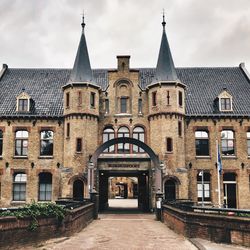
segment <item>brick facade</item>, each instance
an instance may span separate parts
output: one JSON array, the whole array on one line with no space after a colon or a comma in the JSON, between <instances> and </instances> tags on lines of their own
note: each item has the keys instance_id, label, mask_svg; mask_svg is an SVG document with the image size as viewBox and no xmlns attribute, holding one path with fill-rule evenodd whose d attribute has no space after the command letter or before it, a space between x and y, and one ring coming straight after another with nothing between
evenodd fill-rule
<instances>
[{"instance_id":1,"label":"brick facade","mask_svg":"<svg viewBox=\"0 0 250 250\"><path fill-rule=\"evenodd\" d=\"M3 149L0 158L0 206L18 205L33 200L38 200L39 186L39 173L48 173L52 174L52 201L62 197L73 197L75 180L84 182L81 188L83 197L88 197L88 164L91 157L99 146L103 144L103 132L105 128L113 128L115 138L119 136L119 128L124 127L128 129L129 137L133 137L133 129L139 126L144 129L144 141L158 156L160 161L166 168L163 174L163 191L170 192L173 198L198 200L197 177L201 169L210 174L209 193L209 205L218 205L217 178L217 165L216 138L221 145L220 134L222 130L234 130L235 155L231 156L222 156L223 173L235 173L233 182L224 182L221 174L221 203L225 202L223 184L228 185L228 192L233 188L235 192L236 208L249 208L250 204L249 179L250 174L249 157L247 150L247 132L250 127L248 104L249 79L242 64L239 68L186 69L182 68L175 70L172 59L160 57L162 50L169 48L164 30L161 49L159 55L158 65L156 69L130 69L130 56L117 56L117 69L97 70L91 71L90 66L83 63L75 64L73 70L20 70L10 69L5 65L1 72L0 88L3 94L3 101L0 105L0 129L3 135ZM95 186L99 188L99 169L105 170L112 170L108 165L113 162L117 164L137 164L143 171L148 170L147 176L149 180L150 203L154 206L153 196L156 191L154 181L154 169L146 152L133 153L133 145L129 145L129 152L117 154L119 145L114 145L114 152L101 154L95 173ZM228 112L220 113L216 108L218 97L224 88L225 82L231 87L231 82L243 89L241 99L237 99L238 92L231 92L233 109ZM13 201L13 175L18 172L27 173L26 190L26 199L22 201ZM28 156L15 157L15 132L20 129L28 131ZM53 145L53 155L47 157L40 155L40 134L41 130L50 130L54 132ZM195 134L197 130L207 131L209 135L209 155L201 157L196 155ZM17 99L24 86L31 103L29 112L24 113L16 111ZM78 63L88 57L87 49L84 37L80 44L85 52L77 55ZM159 66L170 68L174 73L159 72ZM197 84L204 84L204 89L209 83L212 91L204 91ZM87 70L76 67L83 65L88 66ZM77 142L82 149L77 151ZM34 78L32 86L28 83ZM167 149L167 140L169 144Z\"/></svg>"}]
</instances>

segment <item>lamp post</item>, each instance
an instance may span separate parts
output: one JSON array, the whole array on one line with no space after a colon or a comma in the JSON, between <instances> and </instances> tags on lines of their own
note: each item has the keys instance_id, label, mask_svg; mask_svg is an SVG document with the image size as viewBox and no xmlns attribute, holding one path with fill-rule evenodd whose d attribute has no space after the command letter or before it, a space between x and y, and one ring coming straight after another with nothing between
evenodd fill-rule
<instances>
[{"instance_id":1,"label":"lamp post","mask_svg":"<svg viewBox=\"0 0 250 250\"><path fill-rule=\"evenodd\" d=\"M163 175L165 172L166 168L163 162L161 162L159 168L160 166L160 189L157 190L156 195L156 218L157 220L161 220L162 214L162 200L164 195L163 190Z\"/></svg>"},{"instance_id":2,"label":"lamp post","mask_svg":"<svg viewBox=\"0 0 250 250\"><path fill-rule=\"evenodd\" d=\"M164 193L163 182L163 174L167 173L166 172L166 167L164 163L165 162L161 162L160 164L161 176L161 189L162 193Z\"/></svg>"},{"instance_id":3,"label":"lamp post","mask_svg":"<svg viewBox=\"0 0 250 250\"><path fill-rule=\"evenodd\" d=\"M88 164L88 186L89 192L90 194L93 190L94 176L94 163L90 161Z\"/></svg>"},{"instance_id":4,"label":"lamp post","mask_svg":"<svg viewBox=\"0 0 250 250\"><path fill-rule=\"evenodd\" d=\"M202 207L204 207L204 170L202 170L199 172L199 176L201 176L202 180Z\"/></svg>"}]
</instances>

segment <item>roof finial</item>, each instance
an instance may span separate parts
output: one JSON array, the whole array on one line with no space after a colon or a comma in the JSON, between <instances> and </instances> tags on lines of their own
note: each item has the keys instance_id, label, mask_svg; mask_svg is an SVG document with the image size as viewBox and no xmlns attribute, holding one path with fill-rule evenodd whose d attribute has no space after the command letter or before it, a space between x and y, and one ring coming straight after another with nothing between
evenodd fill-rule
<instances>
[{"instance_id":1,"label":"roof finial","mask_svg":"<svg viewBox=\"0 0 250 250\"><path fill-rule=\"evenodd\" d=\"M162 21L163 28L164 28L166 24L165 19L165 9L163 7L163 14L162 12L163 16L163 23Z\"/></svg>"},{"instance_id":2,"label":"roof finial","mask_svg":"<svg viewBox=\"0 0 250 250\"><path fill-rule=\"evenodd\" d=\"M84 11L83 9L82 17L82 21L81 25L84 30L85 25L84 18Z\"/></svg>"}]
</instances>

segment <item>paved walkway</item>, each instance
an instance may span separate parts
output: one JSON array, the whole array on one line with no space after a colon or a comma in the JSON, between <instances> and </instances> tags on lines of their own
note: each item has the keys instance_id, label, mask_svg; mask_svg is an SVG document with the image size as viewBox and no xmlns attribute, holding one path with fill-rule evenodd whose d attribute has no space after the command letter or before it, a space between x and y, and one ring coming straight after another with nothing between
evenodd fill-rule
<instances>
[{"instance_id":1,"label":"paved walkway","mask_svg":"<svg viewBox=\"0 0 250 250\"><path fill-rule=\"evenodd\" d=\"M198 249L186 239L180 235L178 235L169 229L162 223L154 220L154 214L100 214L100 219L94 221L79 233L76 234L69 238L54 239L46 242L37 249L47 250L52 249L64 250L71 249L69 250L80 249L114 249L118 250L127 249L152 249L156 250L160 249L189 250ZM27 250L32 248L24 248Z\"/></svg>"}]
</instances>

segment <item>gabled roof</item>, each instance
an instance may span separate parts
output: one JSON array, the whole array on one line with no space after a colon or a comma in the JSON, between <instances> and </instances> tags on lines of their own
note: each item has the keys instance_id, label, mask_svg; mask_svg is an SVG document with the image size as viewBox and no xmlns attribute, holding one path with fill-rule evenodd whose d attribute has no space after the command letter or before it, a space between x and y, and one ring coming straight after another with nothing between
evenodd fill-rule
<instances>
[{"instance_id":1,"label":"gabled roof","mask_svg":"<svg viewBox=\"0 0 250 250\"><path fill-rule=\"evenodd\" d=\"M250 116L250 84L249 80L241 67L221 67L215 68L211 67L201 68L176 68L177 75L181 82L187 85L186 92L186 114L191 116L196 115L215 115L213 104L216 97L226 88L233 97L233 111L229 113L216 113L216 115L245 115ZM22 69L8 68L0 81L0 117L7 116L17 116L21 115L16 110L16 97L21 93L23 88L30 95L34 102L34 106L31 107L32 110L26 115L33 116L40 116L57 117L63 115L63 93L62 88L69 80L71 70L67 69ZM142 89L146 89L147 85L151 84L155 76L156 68L139 68L139 84ZM107 88L108 84L108 71L113 69L93 69L93 79L96 84L100 86L103 90Z\"/></svg>"},{"instance_id":2,"label":"gabled roof","mask_svg":"<svg viewBox=\"0 0 250 250\"><path fill-rule=\"evenodd\" d=\"M79 45L78 48L77 53L74 64L73 69L70 76L69 82L91 82L93 79L92 71L91 68L90 63L87 46L86 40L84 32L85 23L84 22L84 18L82 24L82 32Z\"/></svg>"},{"instance_id":3,"label":"gabled roof","mask_svg":"<svg viewBox=\"0 0 250 250\"><path fill-rule=\"evenodd\" d=\"M175 68L171 52L166 33L165 26L166 24L164 14L163 16L163 20L162 24L163 26L163 30L160 48L156 70L155 79L153 80L157 82L164 81L177 81L178 79Z\"/></svg>"}]
</instances>

